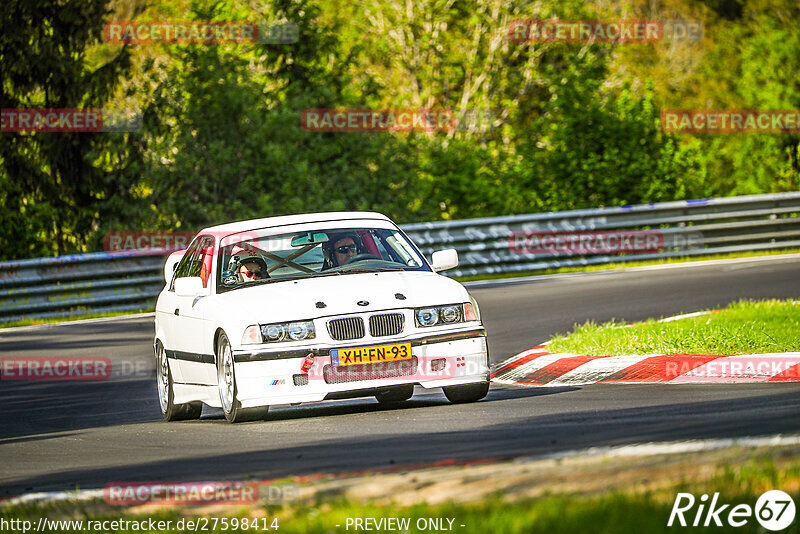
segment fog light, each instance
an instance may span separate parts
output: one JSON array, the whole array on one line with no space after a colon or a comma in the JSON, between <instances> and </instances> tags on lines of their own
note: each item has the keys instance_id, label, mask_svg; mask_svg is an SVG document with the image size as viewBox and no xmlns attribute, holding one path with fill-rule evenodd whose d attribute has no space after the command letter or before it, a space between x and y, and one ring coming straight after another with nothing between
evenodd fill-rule
<instances>
[{"instance_id":1,"label":"fog light","mask_svg":"<svg viewBox=\"0 0 800 534\"><path fill-rule=\"evenodd\" d=\"M295 386L303 386L308 385L309 379L309 378L307 374L296 374L294 375L293 376L293 382Z\"/></svg>"},{"instance_id":2,"label":"fog light","mask_svg":"<svg viewBox=\"0 0 800 534\"><path fill-rule=\"evenodd\" d=\"M431 372L437 372L444 371L446 367L446 358L441 358L439 359L435 359L430 361Z\"/></svg>"}]
</instances>

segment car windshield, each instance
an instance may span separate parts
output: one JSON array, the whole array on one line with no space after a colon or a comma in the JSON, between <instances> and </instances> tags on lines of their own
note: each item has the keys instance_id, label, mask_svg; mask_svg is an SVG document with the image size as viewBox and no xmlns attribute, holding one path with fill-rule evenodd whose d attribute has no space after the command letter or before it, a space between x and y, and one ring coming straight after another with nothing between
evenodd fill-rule
<instances>
[{"instance_id":1,"label":"car windshield","mask_svg":"<svg viewBox=\"0 0 800 534\"><path fill-rule=\"evenodd\" d=\"M292 279L339 275L367 272L430 270L416 249L403 234L394 229L366 228L334 228L279 234L262 235L268 230L248 232L222 242L218 276L218 291L222 292L247 286Z\"/></svg>"}]
</instances>

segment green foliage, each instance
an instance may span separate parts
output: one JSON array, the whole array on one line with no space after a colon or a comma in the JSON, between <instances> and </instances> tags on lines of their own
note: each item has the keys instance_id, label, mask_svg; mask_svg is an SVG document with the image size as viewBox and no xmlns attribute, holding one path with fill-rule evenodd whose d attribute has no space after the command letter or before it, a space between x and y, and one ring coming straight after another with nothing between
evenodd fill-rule
<instances>
[{"instance_id":1,"label":"green foliage","mask_svg":"<svg viewBox=\"0 0 800 534\"><path fill-rule=\"evenodd\" d=\"M522 173L526 191L536 192L540 208L550 210L573 209L664 201L700 193L696 184L702 181L702 170L697 161L697 155L691 146L680 146L674 136L665 134L660 130L658 120L660 112L654 104L653 89L649 87L642 98L636 98L625 88L617 92L603 91L602 85L606 73L602 50L597 54L586 53L583 57L572 57L566 72L546 71L552 82L549 86L551 96L541 116L530 125L525 141L520 142L520 154L524 157Z\"/></svg>"},{"instance_id":2,"label":"green foliage","mask_svg":"<svg viewBox=\"0 0 800 534\"><path fill-rule=\"evenodd\" d=\"M192 0L149 4L128 0L44 0L35 7L24 0L8 0L4 5L0 49L4 67L2 107L119 107L132 98L144 113L144 130L137 133L1 134L0 143L0 260L99 249L104 233L116 230L196 230L205 225L270 215L329 210L376 210L403 222L474 217L797 189L800 185L800 139L797 134L670 135L660 131L661 108L800 109L800 38L795 26L800 10L793 0L698 3L691 0L667 0L657 10L644 0L629 0L613 11L574 0L537 2L495 0L344 3L327 0L274 0L257 4L243 0ZM124 46L97 42L105 20L138 17L145 19L291 21L299 25L299 41L293 44L155 45ZM612 18L698 18L706 24L703 42L610 45L599 43L517 43L507 37L513 20ZM488 113L491 123L439 133L321 133L301 130L300 114L304 108L436 108Z\"/></svg>"},{"instance_id":3,"label":"green foliage","mask_svg":"<svg viewBox=\"0 0 800 534\"><path fill-rule=\"evenodd\" d=\"M18 257L33 254L62 254L80 247L94 229L94 224L104 210L106 198L120 193L117 181L94 161L102 154L124 154L126 150L121 134L79 133L62 133L12 134L4 133L0 138L0 156L3 164L0 173L0 195L6 207L0 221L0 249L4 257ZM98 41L104 20L109 15L108 0L44 0L33 3L23 0L7 0L0 16L4 30L0 38L0 57L3 63L2 108L101 108L111 97L121 77L129 67L129 51L124 46L108 61L98 66L88 64L87 49Z\"/></svg>"}]
</instances>

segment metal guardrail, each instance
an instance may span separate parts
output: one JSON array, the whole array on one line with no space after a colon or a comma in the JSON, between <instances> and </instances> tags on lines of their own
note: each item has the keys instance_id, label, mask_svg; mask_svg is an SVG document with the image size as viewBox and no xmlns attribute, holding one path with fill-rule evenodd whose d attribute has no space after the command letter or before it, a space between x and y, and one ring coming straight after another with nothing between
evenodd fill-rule
<instances>
[{"instance_id":1,"label":"metal guardrail","mask_svg":"<svg viewBox=\"0 0 800 534\"><path fill-rule=\"evenodd\" d=\"M459 254L459 267L446 274L457 277L529 272L557 268L665 258L800 247L800 192L670 202L630 206L411 224L401 226L427 257L441 248L455 248ZM0 262L0 321L65 316L86 311L97 312L133 310L152 306L163 285L164 252L127 251L93 253L50 258ZM605 235L610 232L620 235L657 235L657 249L623 254L593 254L574 248L542 247L531 250L530 241L544 236Z\"/></svg>"}]
</instances>

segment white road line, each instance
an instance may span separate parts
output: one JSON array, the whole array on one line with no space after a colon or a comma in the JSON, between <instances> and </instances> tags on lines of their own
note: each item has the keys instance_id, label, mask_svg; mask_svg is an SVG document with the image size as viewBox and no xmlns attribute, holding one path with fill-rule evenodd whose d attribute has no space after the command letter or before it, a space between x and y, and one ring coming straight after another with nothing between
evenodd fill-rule
<instances>
[{"instance_id":1,"label":"white road line","mask_svg":"<svg viewBox=\"0 0 800 534\"><path fill-rule=\"evenodd\" d=\"M613 457L637 457L667 454L677 454L715 450L731 447L742 447L751 448L760 447L793 446L800 445L800 435L794 435L786 436L779 434L771 436L695 440L655 443L651 442L647 443L610 447L593 447L586 449L577 449L537 456L522 457L514 461L524 462L545 459L558 459L574 457L608 456Z\"/></svg>"},{"instance_id":2,"label":"white road line","mask_svg":"<svg viewBox=\"0 0 800 534\"><path fill-rule=\"evenodd\" d=\"M670 322L682 319L696 317L710 314L713 313L709 310L705 310L707 311L702 311L672 316L658 320L657 322L661 323Z\"/></svg>"},{"instance_id":3,"label":"white road line","mask_svg":"<svg viewBox=\"0 0 800 534\"><path fill-rule=\"evenodd\" d=\"M146 312L144 313L132 314L109 317L86 319L53 323L47 323L16 327L0 328L0 337L3 333L10 332L15 332L65 326L100 323L134 319L150 317L154 317L154 312Z\"/></svg>"}]
</instances>

